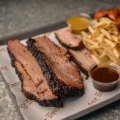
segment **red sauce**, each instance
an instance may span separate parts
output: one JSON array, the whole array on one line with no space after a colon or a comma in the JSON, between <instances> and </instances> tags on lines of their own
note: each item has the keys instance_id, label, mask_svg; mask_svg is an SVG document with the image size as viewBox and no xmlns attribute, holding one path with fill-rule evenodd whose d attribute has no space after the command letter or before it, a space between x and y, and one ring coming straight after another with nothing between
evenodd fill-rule
<instances>
[{"instance_id":1,"label":"red sauce","mask_svg":"<svg viewBox=\"0 0 120 120\"><path fill-rule=\"evenodd\" d=\"M113 90L117 85L117 82L114 82L118 80L119 76L118 72L112 68L108 67L99 67L101 68L97 68L91 71L91 77L94 79L93 82L94 87L99 90L104 92ZM100 82L98 83L94 81L96 81ZM101 83L103 84L100 84Z\"/></svg>"},{"instance_id":2,"label":"red sauce","mask_svg":"<svg viewBox=\"0 0 120 120\"><path fill-rule=\"evenodd\" d=\"M94 69L91 73L93 79L100 82L107 83L116 81L119 77L119 75L117 71L112 68L106 67L102 67Z\"/></svg>"}]
</instances>

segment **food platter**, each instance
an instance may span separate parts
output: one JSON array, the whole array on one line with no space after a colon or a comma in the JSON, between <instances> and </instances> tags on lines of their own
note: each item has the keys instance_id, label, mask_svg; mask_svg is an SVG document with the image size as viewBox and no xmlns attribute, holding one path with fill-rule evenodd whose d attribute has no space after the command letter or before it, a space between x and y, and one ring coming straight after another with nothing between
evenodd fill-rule
<instances>
[{"instance_id":1,"label":"food platter","mask_svg":"<svg viewBox=\"0 0 120 120\"><path fill-rule=\"evenodd\" d=\"M120 93L120 81L118 84L117 88L112 91L108 92L101 92L94 88L93 83L92 85L92 80L89 76L87 80L86 81L85 76L81 71L81 77L82 75L85 91L85 92L82 97L78 96L77 97L65 98L61 98L63 99L65 104L63 108L55 107L43 107L46 105L41 106L36 102L27 98L26 99L25 93L20 90L22 89L23 91L23 83L21 83L13 68L12 68L9 55L7 51L7 45L1 45L0 48L0 56L2 59L0 60L1 72L5 80L9 86L12 93L16 96L16 100L19 108L24 119L30 119L28 120L36 119L36 120L40 118L41 119L46 120L53 119L51 120L62 119L73 119L84 116L85 115L100 108L113 102L119 99ZM42 34L37 35L32 38L36 40L35 46L37 44L37 40L35 39L39 38L40 39L43 35L44 40L46 40L46 38L44 38L44 35L52 41L49 45L54 43L56 47L56 45L60 47L61 53L63 52L64 54L64 49L66 52L66 47L61 45L58 41L56 37L56 31L65 31L69 28L65 27L62 27L62 29L58 29L53 31L46 32ZM108 40L104 42L107 43L113 47L114 49L115 45L116 44L112 44ZM23 43L26 47L26 43L27 39L23 39L20 44ZM85 33L81 35L83 36L82 37L86 36L89 40L89 36ZM118 58L119 56L117 52L115 51L114 55ZM10 51L10 44L15 41L10 41L9 44L8 48ZM29 35L24 37L27 38L33 36L33 34L30 35L30 32ZM85 38L83 38L83 42L86 47L89 44L84 43ZM92 34L93 30L94 29L90 28L89 29ZM17 38L17 37L18 36L14 36L8 39L14 38ZM105 18L104 18L106 22L110 21ZM28 45L28 50L30 46L31 48L31 42L29 47ZM107 37L109 37L109 35L107 32ZM103 33L106 34L104 29ZM20 37L22 38L21 34L18 38ZM15 56L17 52L17 48L16 51ZM49 67L49 62L47 64ZM117 40L115 39L114 43ZM42 48L45 45L43 44ZM114 63L114 59L109 59L113 60ZM53 44L53 48L55 48L54 46ZM56 71L55 74L57 76ZM66 34L69 34L69 30L68 33ZM17 65L16 63L14 66ZM88 51L87 54L89 54ZM106 52L105 55L107 55ZM71 71L67 70L69 71L68 73ZM75 87L71 88L74 89L74 88ZM14 50L14 45L13 48ZM27 49L22 49L25 50ZM72 69L75 70L77 69ZM76 93L78 92L77 90Z\"/></svg>"},{"instance_id":2,"label":"food platter","mask_svg":"<svg viewBox=\"0 0 120 120\"><path fill-rule=\"evenodd\" d=\"M120 93L120 86L117 87L114 91L105 93L100 92L94 88L92 84L91 79L85 80L84 79L85 89L85 94L80 98L71 98L65 102L66 104L65 108L59 108L61 109L56 108L48 107L50 108L42 107L33 101L29 101L24 95L21 91L19 80L19 79L15 73L14 69L11 67L10 63L10 59L7 52L6 47L8 46L4 45L0 47L0 55L2 58L0 64L0 66L6 66L10 69L1 71L12 92L16 97L16 100L20 110L24 119L34 119L38 120L36 118L37 115L37 118L46 119L51 119L51 116L53 120L56 119L74 119L80 117L93 111L104 106L113 102L119 99ZM59 44L56 40L52 32L48 34L50 38L51 36L52 38L52 40L58 44ZM25 40L23 40L22 43L25 43ZM40 113L42 114L39 114Z\"/></svg>"}]
</instances>

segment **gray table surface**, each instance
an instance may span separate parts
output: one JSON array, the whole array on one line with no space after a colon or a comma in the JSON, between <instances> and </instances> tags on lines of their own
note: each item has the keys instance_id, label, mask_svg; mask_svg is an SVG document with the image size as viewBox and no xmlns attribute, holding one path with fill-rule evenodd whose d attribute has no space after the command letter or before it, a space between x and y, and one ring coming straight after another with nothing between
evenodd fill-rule
<instances>
[{"instance_id":1,"label":"gray table surface","mask_svg":"<svg viewBox=\"0 0 120 120\"><path fill-rule=\"evenodd\" d=\"M10 36L28 31L34 30L38 28L46 26L62 21L66 20L67 16L73 15L78 13L83 12L90 14L100 10L110 9L120 5L120 0L8 0L0 0L0 43L4 38L8 38ZM24 119L22 118L20 113L17 109L17 107L15 103L15 98L11 93L8 87L3 79L1 75L0 76L0 120L20 120ZM119 101L116 102L92 113L81 118L78 119L82 120L119 120L120 118L120 105Z\"/></svg>"}]
</instances>

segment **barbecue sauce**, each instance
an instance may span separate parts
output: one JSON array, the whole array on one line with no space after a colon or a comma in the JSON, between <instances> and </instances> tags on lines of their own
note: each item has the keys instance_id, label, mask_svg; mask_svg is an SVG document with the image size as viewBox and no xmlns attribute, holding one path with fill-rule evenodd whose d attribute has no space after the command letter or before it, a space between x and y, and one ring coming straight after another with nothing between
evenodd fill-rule
<instances>
[{"instance_id":1,"label":"barbecue sauce","mask_svg":"<svg viewBox=\"0 0 120 120\"><path fill-rule=\"evenodd\" d=\"M105 92L113 90L117 85L117 82L115 81L117 81L119 77L119 73L115 70L113 68L107 67L99 67L101 68L97 68L91 71L91 76L93 79L93 84L95 88L101 91ZM96 81L98 82L95 82Z\"/></svg>"},{"instance_id":2,"label":"barbecue sauce","mask_svg":"<svg viewBox=\"0 0 120 120\"><path fill-rule=\"evenodd\" d=\"M101 68L96 68L98 69L93 70L91 74L93 79L99 82L107 83L116 81L119 77L118 71L117 73L114 69L107 67L99 67Z\"/></svg>"}]
</instances>

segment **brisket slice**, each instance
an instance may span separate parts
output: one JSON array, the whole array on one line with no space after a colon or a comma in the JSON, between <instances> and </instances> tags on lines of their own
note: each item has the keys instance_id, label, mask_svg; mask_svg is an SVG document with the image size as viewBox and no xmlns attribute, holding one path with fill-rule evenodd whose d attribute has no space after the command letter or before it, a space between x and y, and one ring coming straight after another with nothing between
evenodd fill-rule
<instances>
[{"instance_id":1,"label":"brisket slice","mask_svg":"<svg viewBox=\"0 0 120 120\"><path fill-rule=\"evenodd\" d=\"M50 69L53 76L56 76L56 78L54 82L59 86L59 90L58 88L54 93L62 97L67 97L79 95L83 95L84 91L84 86L82 80L82 78L77 67L73 64L70 61L68 55L63 49L57 46L45 36L41 36L43 37L37 37L34 39L29 39L27 42L27 46L29 50L30 50L37 60L40 65L41 63L39 59L41 58L41 54L42 56L46 62L49 68Z\"/></svg>"},{"instance_id":2,"label":"brisket slice","mask_svg":"<svg viewBox=\"0 0 120 120\"><path fill-rule=\"evenodd\" d=\"M90 68L96 66L96 64L91 55L89 51L87 50L89 49L84 48L80 48L82 49L76 50L68 49L68 51L72 56L73 60L77 63L81 71L88 76L88 72Z\"/></svg>"},{"instance_id":3,"label":"brisket slice","mask_svg":"<svg viewBox=\"0 0 120 120\"><path fill-rule=\"evenodd\" d=\"M41 67L39 65L36 60L32 55L33 54L29 52L26 47L25 47L17 40L10 40L8 43L8 52L11 58L11 62L13 67L15 67L16 71L16 72L22 83L22 90L24 94L25 94L27 98L32 99L36 101L41 105L45 106L49 106L62 107L63 105L60 98L52 93L51 89L50 89L48 84L44 76L44 75L48 78L46 79L51 79L50 74L47 70L46 66L44 66L44 69L46 69L44 73L42 73ZM51 83L52 85L52 82Z\"/></svg>"},{"instance_id":4,"label":"brisket slice","mask_svg":"<svg viewBox=\"0 0 120 120\"><path fill-rule=\"evenodd\" d=\"M70 31L71 30L66 29L64 30L59 30L55 32L56 37L59 41L60 43L70 48L78 48L81 44L82 43L81 39L78 38L73 35Z\"/></svg>"}]
</instances>

